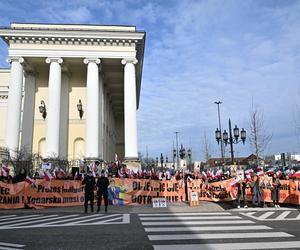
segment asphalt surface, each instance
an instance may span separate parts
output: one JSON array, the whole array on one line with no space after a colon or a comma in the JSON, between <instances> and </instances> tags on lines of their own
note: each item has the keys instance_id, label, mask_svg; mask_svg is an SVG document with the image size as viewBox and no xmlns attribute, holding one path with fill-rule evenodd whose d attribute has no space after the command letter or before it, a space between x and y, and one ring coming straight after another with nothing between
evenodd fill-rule
<instances>
[{"instance_id":1,"label":"asphalt surface","mask_svg":"<svg viewBox=\"0 0 300 250\"><path fill-rule=\"evenodd\" d=\"M165 208L154 209L148 206L130 207L110 207L108 213L92 213L84 214L82 207L64 208L52 208L37 210L22 209L18 210L0 210L0 249L14 250L19 249L67 249L155 249L159 250L178 249L293 249L300 249L300 214L296 207L252 209L231 209L223 206L201 203L199 207L189 207L184 204L175 204Z\"/></svg>"}]
</instances>

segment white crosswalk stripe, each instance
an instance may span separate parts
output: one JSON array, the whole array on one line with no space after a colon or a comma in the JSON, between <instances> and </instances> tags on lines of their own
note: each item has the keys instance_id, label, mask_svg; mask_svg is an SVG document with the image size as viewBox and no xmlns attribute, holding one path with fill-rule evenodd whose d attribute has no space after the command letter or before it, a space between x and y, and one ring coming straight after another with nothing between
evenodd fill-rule
<instances>
[{"instance_id":1,"label":"white crosswalk stripe","mask_svg":"<svg viewBox=\"0 0 300 250\"><path fill-rule=\"evenodd\" d=\"M20 250L24 249L25 245L10 243L4 242L0 242L0 250Z\"/></svg>"},{"instance_id":2,"label":"white crosswalk stripe","mask_svg":"<svg viewBox=\"0 0 300 250\"><path fill-rule=\"evenodd\" d=\"M241 212L240 214L259 221L289 221L300 220L300 212L296 210L292 211L288 210L289 211L263 211L245 212Z\"/></svg>"},{"instance_id":3,"label":"white crosswalk stripe","mask_svg":"<svg viewBox=\"0 0 300 250\"><path fill-rule=\"evenodd\" d=\"M5 218L5 216L1 216L0 218L4 220L0 224L0 230L14 229L27 228L34 228L53 227L76 226L98 225L111 224L130 224L130 214L98 214L94 213L96 214L91 214L87 215L81 214L57 215L59 214L49 215L43 215L43 214L23 216L10 216L9 218Z\"/></svg>"},{"instance_id":4,"label":"white crosswalk stripe","mask_svg":"<svg viewBox=\"0 0 300 250\"><path fill-rule=\"evenodd\" d=\"M226 213L185 213L161 213L159 214L139 214L141 222L149 239L152 243L155 250L176 250L182 249L186 250L197 249L211 250L224 249L278 249L299 248L300 242L295 240L295 236L289 233L274 229L269 226L263 225L252 225L257 223L252 220L248 220L242 217ZM263 218L273 215L273 212L261 217ZM288 212L280 217L289 216Z\"/></svg>"}]
</instances>

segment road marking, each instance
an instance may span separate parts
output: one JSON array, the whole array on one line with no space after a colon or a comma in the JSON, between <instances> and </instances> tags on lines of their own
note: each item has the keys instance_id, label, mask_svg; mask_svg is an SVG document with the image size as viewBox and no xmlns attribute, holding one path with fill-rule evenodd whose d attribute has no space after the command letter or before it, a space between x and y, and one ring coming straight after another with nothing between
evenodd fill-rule
<instances>
[{"instance_id":1,"label":"road marking","mask_svg":"<svg viewBox=\"0 0 300 250\"><path fill-rule=\"evenodd\" d=\"M93 225L106 223L109 222L119 220L123 218L124 217L118 217L110 219L109 219L94 223L93 224Z\"/></svg>"},{"instance_id":2,"label":"road marking","mask_svg":"<svg viewBox=\"0 0 300 250\"><path fill-rule=\"evenodd\" d=\"M26 216L22 216L16 217L16 216L12 218L10 218L0 219L0 221L6 221L13 220L17 218L20 219L25 218L38 217L41 215L28 215Z\"/></svg>"},{"instance_id":3,"label":"road marking","mask_svg":"<svg viewBox=\"0 0 300 250\"><path fill-rule=\"evenodd\" d=\"M276 212L267 212L258 217L260 219L258 220L263 220L270 216L274 214Z\"/></svg>"},{"instance_id":4,"label":"road marking","mask_svg":"<svg viewBox=\"0 0 300 250\"><path fill-rule=\"evenodd\" d=\"M278 216L273 220L284 220L286 216L287 216L292 212L290 211L285 211L283 212Z\"/></svg>"},{"instance_id":5,"label":"road marking","mask_svg":"<svg viewBox=\"0 0 300 250\"><path fill-rule=\"evenodd\" d=\"M66 225L72 224L73 225L78 224L84 222L95 220L94 218L90 218L82 220L78 220L75 222L67 223ZM96 219L104 219L109 218L116 216L118 216L121 214L116 214L104 216L99 216L98 214L94 217L99 217L97 218Z\"/></svg>"},{"instance_id":6,"label":"road marking","mask_svg":"<svg viewBox=\"0 0 300 250\"><path fill-rule=\"evenodd\" d=\"M47 218L56 217L59 215L49 215L47 216L41 216L33 218L30 218L19 220L17 216L17 219L16 217L14 221L6 222L5 222L3 226L10 225L10 226L16 224L21 224L25 223L26 225L26 221L28 223L30 223L35 220L38 219L40 219L42 217L43 219ZM12 223L14 224L11 224ZM2 225L1 226L2 228Z\"/></svg>"},{"instance_id":7,"label":"road marking","mask_svg":"<svg viewBox=\"0 0 300 250\"><path fill-rule=\"evenodd\" d=\"M61 220L58 222L61 223L71 221L76 220L79 218L74 216L78 216L78 214L77 214L73 216L75 217L74 218ZM49 225L57 223L57 221L52 222L46 223L45 224L45 225ZM85 218L87 217L91 217L89 216L85 216Z\"/></svg>"},{"instance_id":8,"label":"road marking","mask_svg":"<svg viewBox=\"0 0 300 250\"><path fill-rule=\"evenodd\" d=\"M201 244L197 244L165 245L154 245L154 250L182 250L180 249L189 250L193 250L197 249L206 250L237 250L237 249L241 250L250 249L248 250L255 249L281 249L296 248L298 249L300 245L300 241L282 241L278 242L276 241L273 241L269 242L243 242L235 243Z\"/></svg>"},{"instance_id":9,"label":"road marking","mask_svg":"<svg viewBox=\"0 0 300 250\"><path fill-rule=\"evenodd\" d=\"M71 225L78 224L84 222L90 221L95 219L95 217L97 217L101 218L102 217L98 214L94 214L94 215L82 217L77 219L77 221L68 223L66 223L66 225L73 224Z\"/></svg>"},{"instance_id":10,"label":"road marking","mask_svg":"<svg viewBox=\"0 0 300 250\"><path fill-rule=\"evenodd\" d=\"M274 218L267 218L270 216L274 214L276 212L267 212L259 216L255 216L255 213L257 212L239 213L250 218L261 221L289 221L300 220L300 213L297 217L291 218L286 218L290 213L292 211L282 211L281 214Z\"/></svg>"},{"instance_id":11,"label":"road marking","mask_svg":"<svg viewBox=\"0 0 300 250\"><path fill-rule=\"evenodd\" d=\"M3 226L4 227L8 227L6 226L10 227L24 225L32 223L42 222L44 221L56 219L59 216L57 215L50 215L48 216L44 216L43 219L40 219L32 221L32 219L29 221L24 222L24 221L20 223L18 222L19 223L7 224ZM2 228L2 226L0 227L1 228Z\"/></svg>"},{"instance_id":12,"label":"road marking","mask_svg":"<svg viewBox=\"0 0 300 250\"><path fill-rule=\"evenodd\" d=\"M26 245L17 244L2 242L0 242L0 250L20 250L24 248L25 246Z\"/></svg>"},{"instance_id":13,"label":"road marking","mask_svg":"<svg viewBox=\"0 0 300 250\"><path fill-rule=\"evenodd\" d=\"M264 225L247 225L245 226L216 226L196 227L160 227L144 228L146 232L175 232L194 231L226 231L245 230L262 230L273 229L269 227Z\"/></svg>"},{"instance_id":14,"label":"road marking","mask_svg":"<svg viewBox=\"0 0 300 250\"><path fill-rule=\"evenodd\" d=\"M16 217L16 215L5 215L7 216L2 216L0 217L0 221L3 219L11 218L12 217Z\"/></svg>"},{"instance_id":15,"label":"road marking","mask_svg":"<svg viewBox=\"0 0 300 250\"><path fill-rule=\"evenodd\" d=\"M161 222L142 222L142 225L146 226L161 225L200 225L211 225L226 224L224 225L231 224L253 224L256 222L249 220L227 220L225 221L175 221L169 222L171 221Z\"/></svg>"},{"instance_id":16,"label":"road marking","mask_svg":"<svg viewBox=\"0 0 300 250\"><path fill-rule=\"evenodd\" d=\"M291 237L296 237L292 235L284 232L261 232L259 233L236 233L208 234L184 234L162 235L148 235L149 240L153 241L174 240L189 240L208 239L235 239L256 238L262 238Z\"/></svg>"},{"instance_id":17,"label":"road marking","mask_svg":"<svg viewBox=\"0 0 300 250\"><path fill-rule=\"evenodd\" d=\"M242 219L241 217L237 216L221 216L223 217L217 216L211 216L205 217L199 216L189 217L179 216L176 216L172 217L140 217L140 220L145 221L158 221L174 219L175 220L213 220L218 219L216 220L231 219Z\"/></svg>"},{"instance_id":18,"label":"road marking","mask_svg":"<svg viewBox=\"0 0 300 250\"><path fill-rule=\"evenodd\" d=\"M154 213L150 214L152 213L147 214L149 213L143 214L137 214L140 216L194 216L192 215L203 216L216 215L220 216L218 215L231 215L231 213L227 212L221 212L217 213Z\"/></svg>"}]
</instances>

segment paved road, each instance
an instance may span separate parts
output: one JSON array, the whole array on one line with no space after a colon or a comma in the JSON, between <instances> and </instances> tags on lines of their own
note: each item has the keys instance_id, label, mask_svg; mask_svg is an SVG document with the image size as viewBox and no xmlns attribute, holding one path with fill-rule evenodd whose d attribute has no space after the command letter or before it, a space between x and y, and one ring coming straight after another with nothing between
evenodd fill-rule
<instances>
[{"instance_id":1,"label":"paved road","mask_svg":"<svg viewBox=\"0 0 300 250\"><path fill-rule=\"evenodd\" d=\"M299 225L300 219L299 211L295 209L236 209L231 211L213 212L164 213L158 212L133 214L125 213L95 213L91 214L75 213L32 213L0 214L0 249L14 250L19 249L121 249L142 249L171 250L182 249L186 250L193 249L272 249L300 249L300 229Z\"/></svg>"}]
</instances>

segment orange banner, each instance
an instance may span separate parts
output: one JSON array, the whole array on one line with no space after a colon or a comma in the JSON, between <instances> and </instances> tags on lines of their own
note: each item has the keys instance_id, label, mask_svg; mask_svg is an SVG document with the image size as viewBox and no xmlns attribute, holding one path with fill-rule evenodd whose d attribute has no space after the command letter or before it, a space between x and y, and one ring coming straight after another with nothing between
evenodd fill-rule
<instances>
[{"instance_id":1,"label":"orange banner","mask_svg":"<svg viewBox=\"0 0 300 250\"><path fill-rule=\"evenodd\" d=\"M0 209L7 209L24 208L24 182L22 182L14 184L8 184L0 181Z\"/></svg>"},{"instance_id":2,"label":"orange banner","mask_svg":"<svg viewBox=\"0 0 300 250\"><path fill-rule=\"evenodd\" d=\"M114 205L118 205L131 204L131 205L138 204L148 204L152 203L152 198L156 197L166 198L167 202L178 202L185 201L185 188L184 181L164 181L141 179L113 179L110 181L110 185L108 189L110 203Z\"/></svg>"},{"instance_id":3,"label":"orange banner","mask_svg":"<svg viewBox=\"0 0 300 250\"><path fill-rule=\"evenodd\" d=\"M40 208L45 207L75 206L83 204L84 200L84 186L82 186L81 181L65 180L55 180L47 181L40 179L35 181L35 186L29 185L25 185L25 203L30 207Z\"/></svg>"},{"instance_id":4,"label":"orange banner","mask_svg":"<svg viewBox=\"0 0 300 250\"><path fill-rule=\"evenodd\" d=\"M234 179L231 179L217 182L209 183L205 182L201 180L193 180L190 182L188 182L188 192L194 191L198 192L199 201L200 200L219 202L223 202L235 200L237 196L237 187L231 187L230 184ZM300 205L300 180L280 180L281 185L279 195L280 193L280 203L288 203L293 204ZM265 176L260 178L260 188L263 202L272 202L272 177ZM252 195L251 190L249 186L247 186L246 191L246 200L252 200Z\"/></svg>"}]
</instances>

